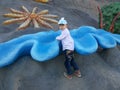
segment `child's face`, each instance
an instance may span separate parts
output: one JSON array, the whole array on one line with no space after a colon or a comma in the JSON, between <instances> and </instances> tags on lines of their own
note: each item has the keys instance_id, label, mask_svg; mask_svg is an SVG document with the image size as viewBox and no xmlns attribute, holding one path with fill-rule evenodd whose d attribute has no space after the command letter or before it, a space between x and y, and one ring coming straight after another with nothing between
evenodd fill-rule
<instances>
[{"instance_id":1,"label":"child's face","mask_svg":"<svg viewBox=\"0 0 120 90\"><path fill-rule=\"evenodd\" d=\"M63 30L67 28L67 25L63 24L60 24L59 27L60 30Z\"/></svg>"}]
</instances>

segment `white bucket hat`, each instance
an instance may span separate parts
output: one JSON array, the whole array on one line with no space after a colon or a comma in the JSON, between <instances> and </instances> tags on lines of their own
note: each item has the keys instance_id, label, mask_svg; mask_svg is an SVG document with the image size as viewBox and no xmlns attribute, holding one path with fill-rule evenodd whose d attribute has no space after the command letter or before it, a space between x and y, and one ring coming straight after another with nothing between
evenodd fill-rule
<instances>
[{"instance_id":1,"label":"white bucket hat","mask_svg":"<svg viewBox=\"0 0 120 90\"><path fill-rule=\"evenodd\" d=\"M58 24L67 24L67 22L64 18L63 16L59 21Z\"/></svg>"}]
</instances>

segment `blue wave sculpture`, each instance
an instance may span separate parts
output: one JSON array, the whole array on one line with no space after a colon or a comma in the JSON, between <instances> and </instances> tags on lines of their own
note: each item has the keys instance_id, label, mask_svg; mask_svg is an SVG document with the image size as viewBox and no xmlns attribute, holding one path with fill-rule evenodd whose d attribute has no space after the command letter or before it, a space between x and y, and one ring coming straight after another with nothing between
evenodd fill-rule
<instances>
[{"instance_id":1,"label":"blue wave sculpture","mask_svg":"<svg viewBox=\"0 0 120 90\"><path fill-rule=\"evenodd\" d=\"M19 57L24 55L28 55L30 54L34 60L40 61L44 61L49 60L59 55L60 51L60 41L58 41L56 40L56 36L60 35L61 30L57 31L51 31L53 30L46 32L41 32L34 34L32 34L24 35L6 42L0 44L0 53L1 51L0 58L0 67L2 67L10 64L14 62ZM79 53L79 54L86 55L94 53L98 49L98 45L99 46L103 48L112 48L116 46L118 44L120 44L120 35L111 33L101 29L97 29L93 27L89 26L81 26L80 28L72 30L70 30L71 35L73 38L75 42L75 51Z\"/></svg>"}]
</instances>

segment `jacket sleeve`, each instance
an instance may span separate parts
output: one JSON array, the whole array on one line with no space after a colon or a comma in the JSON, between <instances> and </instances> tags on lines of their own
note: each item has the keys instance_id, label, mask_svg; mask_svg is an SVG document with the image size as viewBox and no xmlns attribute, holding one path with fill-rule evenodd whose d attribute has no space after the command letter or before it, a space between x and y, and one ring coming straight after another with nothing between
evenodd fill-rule
<instances>
[{"instance_id":1,"label":"jacket sleeve","mask_svg":"<svg viewBox=\"0 0 120 90\"><path fill-rule=\"evenodd\" d=\"M62 33L61 35L56 37L57 40L61 40L65 38L67 35L67 33Z\"/></svg>"}]
</instances>

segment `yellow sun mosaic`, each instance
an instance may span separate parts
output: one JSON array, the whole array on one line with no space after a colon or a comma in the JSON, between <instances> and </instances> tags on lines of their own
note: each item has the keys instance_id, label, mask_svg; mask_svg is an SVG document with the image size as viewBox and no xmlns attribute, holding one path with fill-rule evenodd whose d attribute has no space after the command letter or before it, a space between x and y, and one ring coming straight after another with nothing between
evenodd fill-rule
<instances>
[{"instance_id":1,"label":"yellow sun mosaic","mask_svg":"<svg viewBox=\"0 0 120 90\"><path fill-rule=\"evenodd\" d=\"M22 11L11 8L10 9L11 12L3 15L5 17L13 18L8 20L7 20L2 23L5 25L16 23L23 23L16 29L19 30L23 30L25 29L32 24L33 24L35 28L40 28L41 26L47 28L53 29L54 28L50 25L51 23L56 24L59 22L53 18L57 18L58 17L57 15L49 14L49 11L47 10L43 10L37 13L36 10L37 12L37 7L34 7L31 13L25 6L22 6Z\"/></svg>"}]
</instances>

